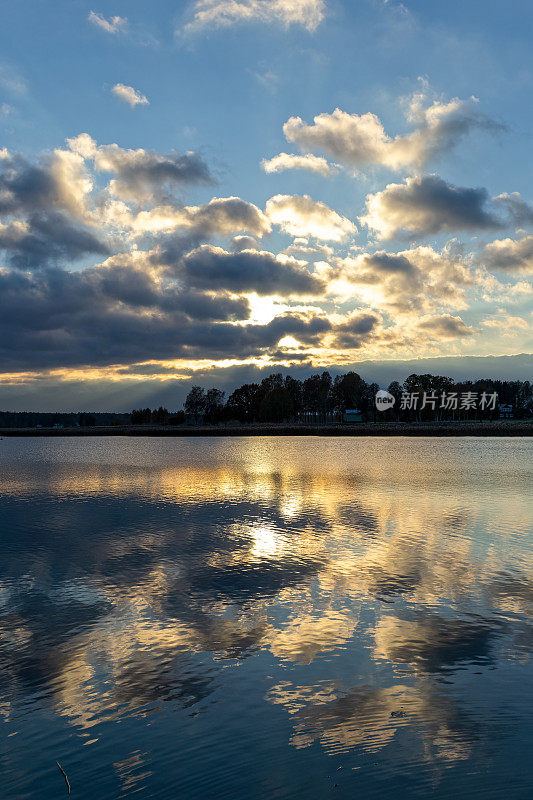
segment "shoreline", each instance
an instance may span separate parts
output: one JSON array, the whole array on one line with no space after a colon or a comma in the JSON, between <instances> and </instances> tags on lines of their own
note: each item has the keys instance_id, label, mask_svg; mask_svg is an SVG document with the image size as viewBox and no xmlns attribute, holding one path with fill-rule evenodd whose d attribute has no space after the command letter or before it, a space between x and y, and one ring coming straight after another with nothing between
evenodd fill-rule
<instances>
[{"instance_id":1,"label":"shoreline","mask_svg":"<svg viewBox=\"0 0 533 800\"><path fill-rule=\"evenodd\" d=\"M96 426L80 428L0 428L0 437L61 437L94 436L192 437L271 436L396 436L457 437L463 436L518 437L533 436L533 421L497 421L493 422L398 423L394 422L360 423L328 425L293 424L262 424L219 426L186 426L140 425Z\"/></svg>"}]
</instances>

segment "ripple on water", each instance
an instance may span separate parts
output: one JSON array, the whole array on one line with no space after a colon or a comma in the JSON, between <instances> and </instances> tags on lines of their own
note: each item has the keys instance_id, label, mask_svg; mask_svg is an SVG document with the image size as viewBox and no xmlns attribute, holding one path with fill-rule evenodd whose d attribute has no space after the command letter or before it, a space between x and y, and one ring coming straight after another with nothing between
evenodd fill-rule
<instances>
[{"instance_id":1,"label":"ripple on water","mask_svg":"<svg viewBox=\"0 0 533 800\"><path fill-rule=\"evenodd\" d=\"M532 699L533 510L531 500L533 461L530 442L517 439L322 439L315 438L167 439L7 439L0 452L1 563L0 569L0 779L7 799L56 798L66 789L55 760L64 766L77 798L162 797L277 798L344 796L450 797L525 798L533 776L528 753Z\"/></svg>"}]
</instances>

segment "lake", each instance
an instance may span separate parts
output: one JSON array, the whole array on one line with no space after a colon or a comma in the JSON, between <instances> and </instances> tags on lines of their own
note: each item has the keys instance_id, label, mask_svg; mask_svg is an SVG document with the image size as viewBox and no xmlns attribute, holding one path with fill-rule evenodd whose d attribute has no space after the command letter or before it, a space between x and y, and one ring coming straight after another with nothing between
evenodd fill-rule
<instances>
[{"instance_id":1,"label":"lake","mask_svg":"<svg viewBox=\"0 0 533 800\"><path fill-rule=\"evenodd\" d=\"M530 439L504 439L256 437L248 438L11 438L0 441L0 796L6 800L56 800L67 793L57 760L68 775L74 798L104 800L119 798L372 798L530 798L532 781L533 685L531 608L533 601L533 446Z\"/></svg>"}]
</instances>

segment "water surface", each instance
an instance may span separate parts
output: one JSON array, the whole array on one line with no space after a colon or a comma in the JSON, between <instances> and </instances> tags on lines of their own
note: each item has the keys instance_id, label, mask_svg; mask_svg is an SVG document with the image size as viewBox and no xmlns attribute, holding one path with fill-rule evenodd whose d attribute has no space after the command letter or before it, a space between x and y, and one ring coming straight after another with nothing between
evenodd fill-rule
<instances>
[{"instance_id":1,"label":"water surface","mask_svg":"<svg viewBox=\"0 0 533 800\"><path fill-rule=\"evenodd\" d=\"M533 722L531 605L533 601L533 447L527 439L288 438L180 439L105 438L7 439L0 442L0 796L9 800L55 800L67 791L56 758L68 773L74 798L328 798L530 798L533 771L530 755Z\"/></svg>"}]
</instances>

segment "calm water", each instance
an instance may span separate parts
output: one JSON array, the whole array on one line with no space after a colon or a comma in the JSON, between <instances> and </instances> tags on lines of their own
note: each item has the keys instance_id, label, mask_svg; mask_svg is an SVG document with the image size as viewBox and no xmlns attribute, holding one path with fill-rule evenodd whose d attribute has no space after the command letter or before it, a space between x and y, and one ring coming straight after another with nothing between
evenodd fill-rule
<instances>
[{"instance_id":1,"label":"calm water","mask_svg":"<svg viewBox=\"0 0 533 800\"><path fill-rule=\"evenodd\" d=\"M530 798L532 781L533 685L531 608L533 601L533 444L526 440L247 438L231 439L5 439L0 442L0 797L54 800L67 794L56 758L68 773L74 798L307 798Z\"/></svg>"}]
</instances>

